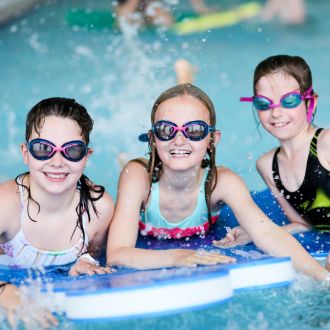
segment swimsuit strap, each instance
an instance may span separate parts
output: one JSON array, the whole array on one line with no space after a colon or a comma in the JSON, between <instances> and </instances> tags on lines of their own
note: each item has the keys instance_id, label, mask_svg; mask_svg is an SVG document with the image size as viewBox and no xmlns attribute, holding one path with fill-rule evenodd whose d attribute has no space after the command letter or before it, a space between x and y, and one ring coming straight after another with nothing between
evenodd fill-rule
<instances>
[{"instance_id":1,"label":"swimsuit strap","mask_svg":"<svg viewBox=\"0 0 330 330\"><path fill-rule=\"evenodd\" d=\"M318 128L315 133L310 144L310 153L317 158L318 158L317 151L317 145L318 137L320 133L323 129L324 128Z\"/></svg>"},{"instance_id":2,"label":"swimsuit strap","mask_svg":"<svg viewBox=\"0 0 330 330\"><path fill-rule=\"evenodd\" d=\"M282 191L287 192L287 190L282 183L281 178L280 180L279 168L277 158L277 156L280 151L280 147L278 147L275 152L273 158L272 166L273 178L276 185L279 190ZM310 146L310 151L307 162L306 166L306 170L305 177L299 189L301 189L305 181L307 173L309 173L309 168L311 165L309 160L311 156L315 156L317 159L317 145L318 137L323 128L318 128L315 133L311 141Z\"/></svg>"},{"instance_id":3,"label":"swimsuit strap","mask_svg":"<svg viewBox=\"0 0 330 330\"><path fill-rule=\"evenodd\" d=\"M20 223L20 231L22 228L24 217L24 187L22 186L23 182L21 175L19 178L18 176L17 183L19 191L20 199L21 208Z\"/></svg>"},{"instance_id":4,"label":"swimsuit strap","mask_svg":"<svg viewBox=\"0 0 330 330\"><path fill-rule=\"evenodd\" d=\"M89 242L89 238L88 237L86 227L87 229L88 220L88 216L86 211L84 211L84 213L82 215L82 225L85 235L85 239L83 243L84 245L88 246ZM83 237L83 236L84 235L80 236Z\"/></svg>"},{"instance_id":5,"label":"swimsuit strap","mask_svg":"<svg viewBox=\"0 0 330 330\"><path fill-rule=\"evenodd\" d=\"M277 158L277 156L280 151L280 147L278 147L275 152L273 157L272 168L273 173L273 177L278 177L277 179L279 179L279 172Z\"/></svg>"}]
</instances>

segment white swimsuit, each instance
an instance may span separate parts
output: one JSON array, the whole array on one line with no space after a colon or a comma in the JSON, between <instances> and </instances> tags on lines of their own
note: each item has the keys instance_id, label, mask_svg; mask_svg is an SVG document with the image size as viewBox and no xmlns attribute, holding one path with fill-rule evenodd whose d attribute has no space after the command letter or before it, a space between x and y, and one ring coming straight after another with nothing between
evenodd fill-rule
<instances>
[{"instance_id":1,"label":"white swimsuit","mask_svg":"<svg viewBox=\"0 0 330 330\"><path fill-rule=\"evenodd\" d=\"M82 235L77 243L72 247L66 250L56 251L47 251L38 249L32 246L26 239L22 228L24 219L27 218L26 208L24 206L24 194L22 185L18 185L20 194L22 212L21 213L21 218L20 229L13 239L7 242L0 243L0 264L18 268L33 268L49 266L56 266L68 264L76 261L79 255L86 252L88 244L88 237L85 229L87 221L87 213L83 212L83 226L85 234L85 241Z\"/></svg>"}]
</instances>

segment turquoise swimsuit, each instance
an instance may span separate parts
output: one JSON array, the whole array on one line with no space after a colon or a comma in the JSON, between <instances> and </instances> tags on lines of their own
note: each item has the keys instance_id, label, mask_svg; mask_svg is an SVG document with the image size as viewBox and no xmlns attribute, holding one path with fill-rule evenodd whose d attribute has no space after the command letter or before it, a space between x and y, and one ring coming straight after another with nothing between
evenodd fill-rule
<instances>
[{"instance_id":1,"label":"turquoise swimsuit","mask_svg":"<svg viewBox=\"0 0 330 330\"><path fill-rule=\"evenodd\" d=\"M277 159L277 155L281 148L277 149L274 155L272 168L274 181L278 189L296 211L312 226L317 230L330 231L330 172L322 166L322 165L319 161L317 153L317 142L319 133L323 130L320 127L315 133L310 145L310 150L307 162L305 177L299 189L293 192L288 191L284 186L280 177Z\"/></svg>"},{"instance_id":2,"label":"turquoise swimsuit","mask_svg":"<svg viewBox=\"0 0 330 330\"><path fill-rule=\"evenodd\" d=\"M150 204L145 212L141 212L141 217L139 226L142 235L150 235L163 238L180 238L195 235L203 235L209 228L207 204L205 198L205 182L208 172L207 168L204 172L198 197L196 208L192 214L179 222L173 223L170 222L163 217L160 211L159 182L153 183L152 186L150 200ZM212 223L216 222L219 216L219 211L212 215Z\"/></svg>"}]
</instances>

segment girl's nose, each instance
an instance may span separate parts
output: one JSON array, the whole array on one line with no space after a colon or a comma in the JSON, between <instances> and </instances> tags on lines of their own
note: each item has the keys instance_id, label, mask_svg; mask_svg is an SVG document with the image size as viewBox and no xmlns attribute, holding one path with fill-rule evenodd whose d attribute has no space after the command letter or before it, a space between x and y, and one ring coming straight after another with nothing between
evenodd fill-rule
<instances>
[{"instance_id":1,"label":"girl's nose","mask_svg":"<svg viewBox=\"0 0 330 330\"><path fill-rule=\"evenodd\" d=\"M186 144L187 140L187 138L183 135L184 134L180 131L179 130L174 138L174 143L177 145L182 145Z\"/></svg>"},{"instance_id":2,"label":"girl's nose","mask_svg":"<svg viewBox=\"0 0 330 330\"><path fill-rule=\"evenodd\" d=\"M281 116L283 112L283 108L282 105L279 105L271 109L271 113L273 117L277 118Z\"/></svg>"},{"instance_id":3,"label":"girl's nose","mask_svg":"<svg viewBox=\"0 0 330 330\"><path fill-rule=\"evenodd\" d=\"M64 163L65 159L61 153L62 152L56 151L54 155L50 158L50 165L54 166L55 167L61 167Z\"/></svg>"}]
</instances>

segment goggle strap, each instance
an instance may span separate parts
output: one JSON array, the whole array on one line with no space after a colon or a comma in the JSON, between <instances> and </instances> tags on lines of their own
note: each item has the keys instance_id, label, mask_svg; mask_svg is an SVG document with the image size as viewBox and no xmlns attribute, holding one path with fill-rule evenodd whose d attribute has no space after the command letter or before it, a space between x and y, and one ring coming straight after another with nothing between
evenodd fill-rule
<instances>
[{"instance_id":1,"label":"goggle strap","mask_svg":"<svg viewBox=\"0 0 330 330\"><path fill-rule=\"evenodd\" d=\"M251 97L240 97L240 102L253 102L253 98Z\"/></svg>"},{"instance_id":2,"label":"goggle strap","mask_svg":"<svg viewBox=\"0 0 330 330\"><path fill-rule=\"evenodd\" d=\"M307 98L311 101L310 102L307 113L307 119L308 123L311 123L313 119L314 107L314 97L309 97L311 98Z\"/></svg>"},{"instance_id":3,"label":"goggle strap","mask_svg":"<svg viewBox=\"0 0 330 330\"><path fill-rule=\"evenodd\" d=\"M306 100L310 100L310 102L307 113L307 119L308 123L311 123L313 119L314 107L314 101L313 90L312 85L303 95L303 99Z\"/></svg>"},{"instance_id":4,"label":"goggle strap","mask_svg":"<svg viewBox=\"0 0 330 330\"><path fill-rule=\"evenodd\" d=\"M149 142L149 138L148 133L143 133L138 136L138 140L141 142Z\"/></svg>"}]
</instances>

